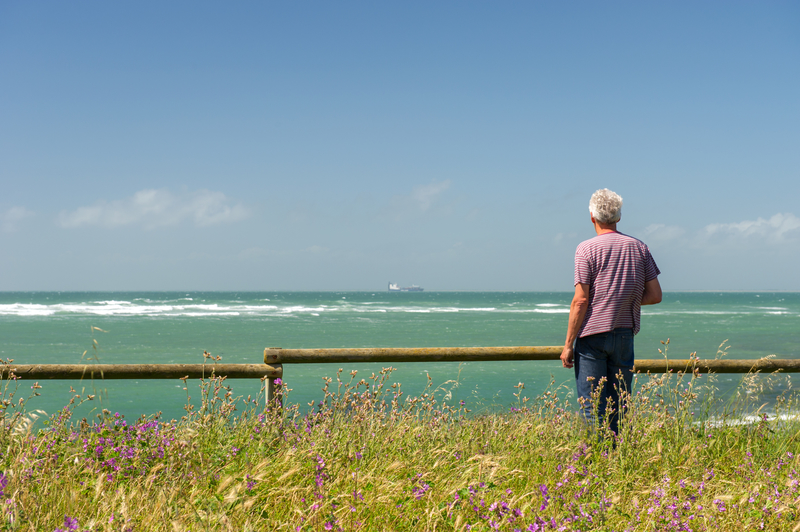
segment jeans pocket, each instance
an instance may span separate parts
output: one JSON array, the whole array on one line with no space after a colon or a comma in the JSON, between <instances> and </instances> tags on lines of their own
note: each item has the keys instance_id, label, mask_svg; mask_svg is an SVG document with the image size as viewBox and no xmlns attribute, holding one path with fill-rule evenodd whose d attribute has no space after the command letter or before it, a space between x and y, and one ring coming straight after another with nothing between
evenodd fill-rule
<instances>
[{"instance_id":1,"label":"jeans pocket","mask_svg":"<svg viewBox=\"0 0 800 532\"><path fill-rule=\"evenodd\" d=\"M611 336L607 333L601 333L580 338L582 345L581 356L595 360L605 360L608 351L607 342Z\"/></svg>"},{"instance_id":2,"label":"jeans pocket","mask_svg":"<svg viewBox=\"0 0 800 532\"><path fill-rule=\"evenodd\" d=\"M633 367L634 363L634 337L632 333L624 333L617 335L616 344L614 351L614 365L625 367Z\"/></svg>"}]
</instances>

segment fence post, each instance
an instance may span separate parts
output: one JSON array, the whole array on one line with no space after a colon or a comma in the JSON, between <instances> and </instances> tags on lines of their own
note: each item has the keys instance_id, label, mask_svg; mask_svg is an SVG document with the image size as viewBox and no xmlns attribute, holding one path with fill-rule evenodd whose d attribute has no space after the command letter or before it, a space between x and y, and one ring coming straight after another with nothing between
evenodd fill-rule
<instances>
[{"instance_id":1,"label":"fence post","mask_svg":"<svg viewBox=\"0 0 800 532\"><path fill-rule=\"evenodd\" d=\"M283 395L281 389L282 383L282 379L279 377L268 376L266 386L266 400L268 408L274 404L278 409L282 409L282 403ZM273 367L282 369L282 364L278 364Z\"/></svg>"}]
</instances>

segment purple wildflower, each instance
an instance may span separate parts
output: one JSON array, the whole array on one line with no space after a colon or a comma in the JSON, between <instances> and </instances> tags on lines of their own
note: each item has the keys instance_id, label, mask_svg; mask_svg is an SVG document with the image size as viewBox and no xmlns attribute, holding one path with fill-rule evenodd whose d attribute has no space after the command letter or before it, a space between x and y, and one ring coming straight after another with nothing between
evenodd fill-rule
<instances>
[{"instance_id":1,"label":"purple wildflower","mask_svg":"<svg viewBox=\"0 0 800 532\"><path fill-rule=\"evenodd\" d=\"M545 510L547 507L549 503L550 497L548 493L548 489L546 485L542 484L540 487L540 491L543 499L543 502L540 508L540 511Z\"/></svg>"},{"instance_id":2,"label":"purple wildflower","mask_svg":"<svg viewBox=\"0 0 800 532\"><path fill-rule=\"evenodd\" d=\"M413 488L412 489L412 493L417 500L420 500L430 488L430 485L423 481L419 481L419 485Z\"/></svg>"},{"instance_id":3,"label":"purple wildflower","mask_svg":"<svg viewBox=\"0 0 800 532\"><path fill-rule=\"evenodd\" d=\"M67 527L63 529L59 528L54 531L56 532L65 532L76 531L79 525L77 519L66 515L64 517L64 526Z\"/></svg>"}]
</instances>

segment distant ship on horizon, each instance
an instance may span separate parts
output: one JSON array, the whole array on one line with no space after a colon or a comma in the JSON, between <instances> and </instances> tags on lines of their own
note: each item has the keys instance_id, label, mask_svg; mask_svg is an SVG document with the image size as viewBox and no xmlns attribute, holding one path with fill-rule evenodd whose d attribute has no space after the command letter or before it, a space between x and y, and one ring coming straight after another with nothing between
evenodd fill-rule
<instances>
[{"instance_id":1,"label":"distant ship on horizon","mask_svg":"<svg viewBox=\"0 0 800 532\"><path fill-rule=\"evenodd\" d=\"M400 287L397 283L393 283L389 282L388 287L388 292L422 292L424 289L421 287L412 284L410 287Z\"/></svg>"}]
</instances>

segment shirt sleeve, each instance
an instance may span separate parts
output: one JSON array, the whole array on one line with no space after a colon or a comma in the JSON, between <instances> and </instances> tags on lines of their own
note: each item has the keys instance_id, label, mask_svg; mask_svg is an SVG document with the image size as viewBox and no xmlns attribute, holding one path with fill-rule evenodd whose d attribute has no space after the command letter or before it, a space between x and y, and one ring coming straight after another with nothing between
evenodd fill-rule
<instances>
[{"instance_id":1,"label":"shirt sleeve","mask_svg":"<svg viewBox=\"0 0 800 532\"><path fill-rule=\"evenodd\" d=\"M646 253L645 260L645 282L651 281L657 278L657 276L661 273L654 260L648 248L645 246Z\"/></svg>"},{"instance_id":2,"label":"shirt sleeve","mask_svg":"<svg viewBox=\"0 0 800 532\"><path fill-rule=\"evenodd\" d=\"M584 255L583 251L580 246L576 249L575 258L575 262L574 285L575 287L579 284L587 284L591 285L591 269L588 261Z\"/></svg>"}]
</instances>

